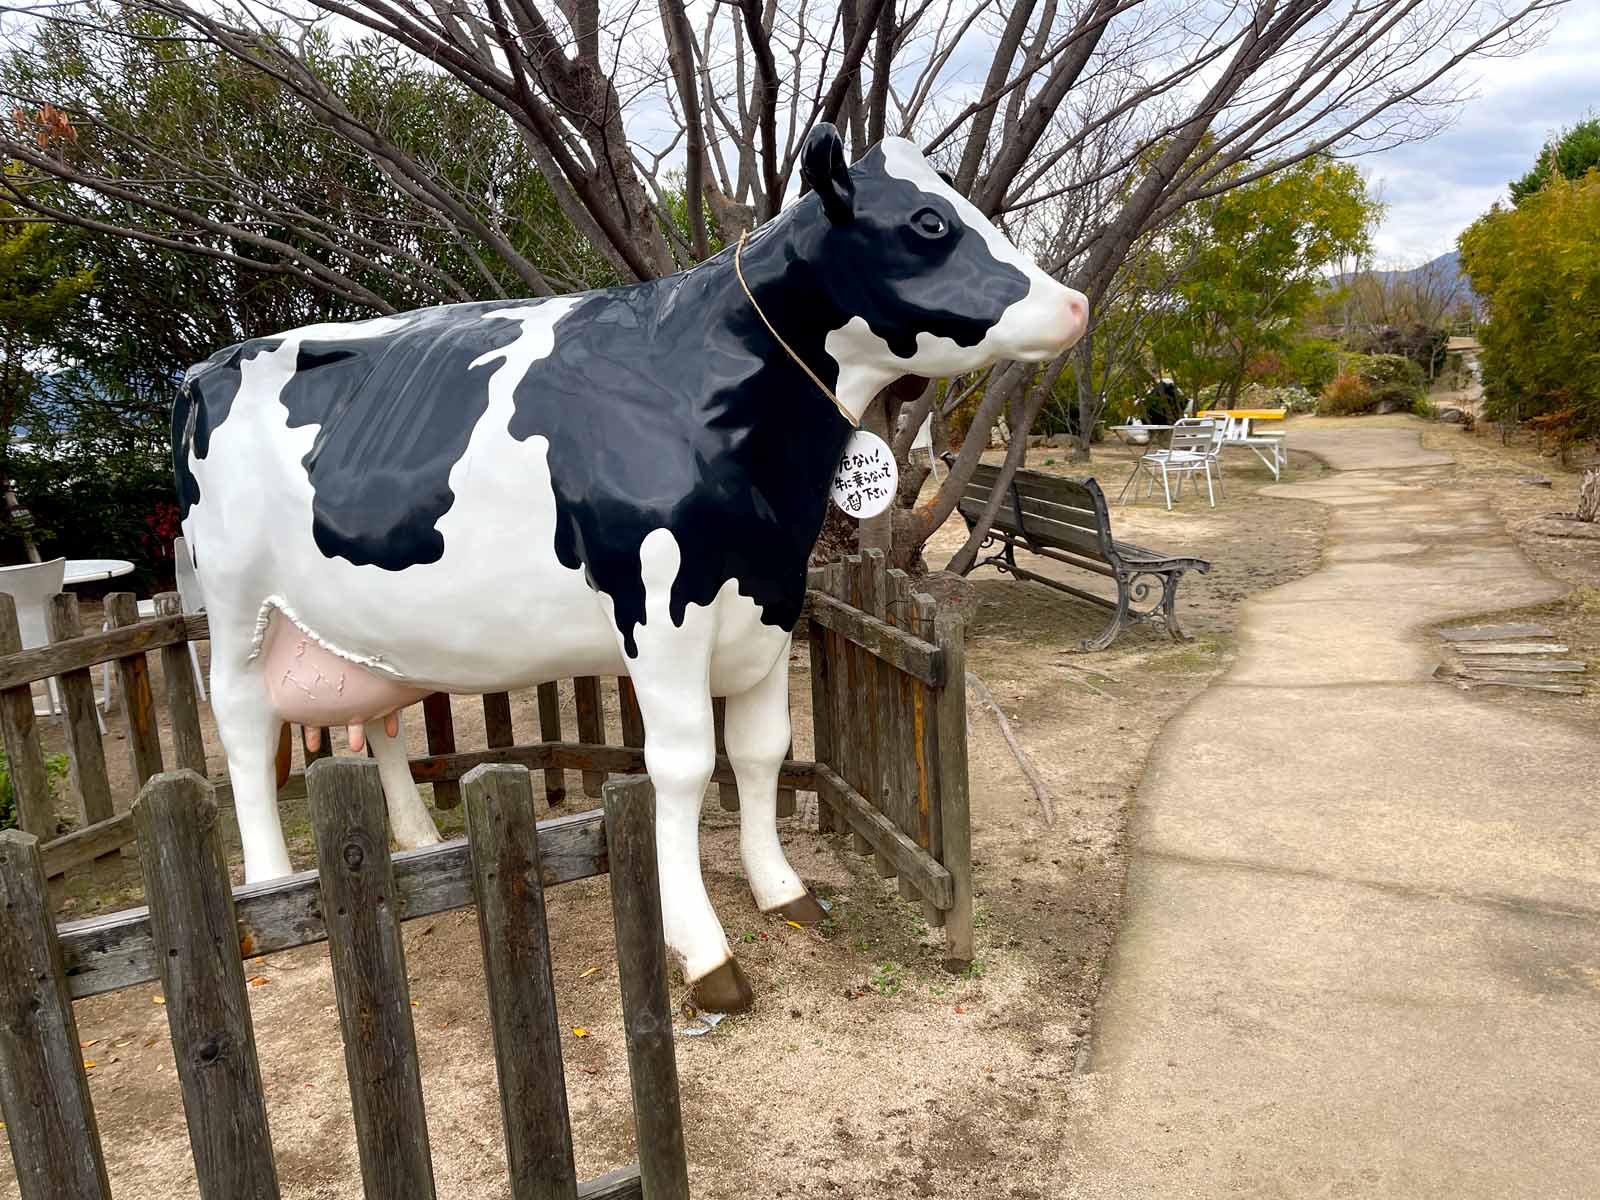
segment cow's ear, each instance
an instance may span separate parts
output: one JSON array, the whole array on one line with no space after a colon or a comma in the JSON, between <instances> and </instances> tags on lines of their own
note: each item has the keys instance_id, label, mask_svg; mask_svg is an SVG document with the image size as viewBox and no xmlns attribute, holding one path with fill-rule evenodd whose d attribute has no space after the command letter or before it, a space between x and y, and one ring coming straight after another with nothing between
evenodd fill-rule
<instances>
[{"instance_id":1,"label":"cow's ear","mask_svg":"<svg viewBox=\"0 0 1600 1200\"><path fill-rule=\"evenodd\" d=\"M808 133L802 154L802 181L818 194L828 218L836 225L853 221L854 188L845 159L843 144L836 127L830 123L820 122Z\"/></svg>"}]
</instances>

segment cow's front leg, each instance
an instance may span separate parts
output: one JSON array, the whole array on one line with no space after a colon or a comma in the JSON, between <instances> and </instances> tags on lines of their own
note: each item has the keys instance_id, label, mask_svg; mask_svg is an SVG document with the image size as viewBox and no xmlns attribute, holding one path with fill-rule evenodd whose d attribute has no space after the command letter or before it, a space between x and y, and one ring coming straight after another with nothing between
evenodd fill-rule
<instances>
[{"instance_id":1,"label":"cow's front leg","mask_svg":"<svg viewBox=\"0 0 1600 1200\"><path fill-rule=\"evenodd\" d=\"M364 727L367 741L377 762L387 805L392 836L401 848L408 849L435 844L441 840L438 830L411 777L400 709L386 717L366 722ZM385 726L392 721L396 732L391 735Z\"/></svg>"},{"instance_id":2,"label":"cow's front leg","mask_svg":"<svg viewBox=\"0 0 1600 1200\"><path fill-rule=\"evenodd\" d=\"M819 923L825 914L789 864L781 846L777 824L777 779L791 741L788 687L788 642L771 670L753 689L727 698L725 737L728 754L738 782L741 818L741 855L754 899L761 910L804 925Z\"/></svg>"}]
</instances>

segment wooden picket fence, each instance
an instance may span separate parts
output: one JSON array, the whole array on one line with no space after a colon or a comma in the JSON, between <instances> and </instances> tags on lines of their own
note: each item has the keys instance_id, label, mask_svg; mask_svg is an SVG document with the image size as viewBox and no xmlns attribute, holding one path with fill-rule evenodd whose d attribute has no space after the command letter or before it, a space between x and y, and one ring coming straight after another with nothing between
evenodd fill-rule
<instances>
[{"instance_id":1,"label":"wooden picket fence","mask_svg":"<svg viewBox=\"0 0 1600 1200\"><path fill-rule=\"evenodd\" d=\"M915 593L910 578L900 570L885 570L882 552L871 550L811 572L809 582L810 650L815 761L812 765L822 827L850 831L857 852L873 854L880 876L896 876L902 897L922 900L928 924L945 928L947 966L963 969L973 958L973 880L971 867L963 626L958 614L940 611L931 596Z\"/></svg>"},{"instance_id":2,"label":"wooden picket fence","mask_svg":"<svg viewBox=\"0 0 1600 1200\"><path fill-rule=\"evenodd\" d=\"M275 1200L279 1190L242 960L324 940L329 943L362 1176L367 1200L432 1200L435 1190L400 922L472 904L477 905L511 1190L516 1199L688 1200L688 1185L656 867L653 790L643 777L605 783L602 809L534 825L535 797L527 769L512 765L479 766L464 778L468 837L390 857L384 798L375 763L343 758L316 764L307 774L319 869L263 885L230 890L212 787L191 771L159 774L146 785L133 809L149 906L55 928L37 838L13 829L0 836L0 1095L22 1200L106 1200L110 1195L71 1000L155 980L162 984L198 1187L203 1200ZM543 888L609 871L639 1162L582 1184L576 1179L545 915Z\"/></svg>"},{"instance_id":3,"label":"wooden picket fence","mask_svg":"<svg viewBox=\"0 0 1600 1200\"><path fill-rule=\"evenodd\" d=\"M786 759L780 774L779 815L794 813L796 790L817 793L821 829L851 833L857 850L873 855L881 875L898 877L902 895L922 901L930 924L944 926L951 966L961 966L972 957L972 906L963 635L959 615L940 612L931 597L916 594L905 573L885 569L881 553L872 551L812 573L808 595L815 760ZM123 722L133 778L139 787L165 769L158 708L146 655L161 655L164 708L177 767L206 775L206 749L187 645L210 637L205 614L183 614L175 592L156 597L157 617L140 621L134 596L122 592L106 597L108 632L83 635L74 595L53 596L49 613L52 645L22 650L12 598L0 592L0 733L8 756L20 828L41 838L45 874L53 878L135 841L133 815L114 802L96 712L92 668L113 662L120 686ZM462 776L484 763L516 763L540 774L548 803L560 806L568 795L568 772L576 772L583 795L597 799L609 775L644 771L644 727L631 681L584 677L537 687L539 740L518 742L507 693L483 694L485 746L458 749L449 696L434 694L421 703L429 753L410 760L414 779L432 786L434 805L448 810L460 804ZM79 828L55 838L57 818L40 737L42 717L35 717L33 685L58 678ZM722 746L723 702L715 703L718 752L714 776L724 808L738 808L736 780ZM576 740L564 740L561 690L573 694ZM282 799L305 796L305 774L296 770L279 793ZM212 781L219 806L231 807L231 787L225 779ZM607 742L608 713L614 703L621 744ZM332 754L326 735L318 752L303 755L309 763Z\"/></svg>"}]
</instances>

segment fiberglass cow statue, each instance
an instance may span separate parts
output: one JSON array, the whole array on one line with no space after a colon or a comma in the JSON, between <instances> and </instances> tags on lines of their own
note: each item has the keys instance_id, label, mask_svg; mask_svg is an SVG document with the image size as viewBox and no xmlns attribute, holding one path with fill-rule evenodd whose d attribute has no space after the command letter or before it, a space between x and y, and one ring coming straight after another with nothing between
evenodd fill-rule
<instances>
[{"instance_id":1,"label":"fiberglass cow statue","mask_svg":"<svg viewBox=\"0 0 1600 1200\"><path fill-rule=\"evenodd\" d=\"M291 871L275 801L274 755L283 723L363 725L381 773L395 839L408 847L439 837L411 779L394 712L431 691L471 694L516 689L571 676L627 673L635 684L655 791L665 939L704 1008L735 1011L752 998L701 882L699 810L714 760L712 697L727 697L726 743L742 799L741 855L757 905L803 922L821 913L781 850L775 815L777 773L789 745L787 652L836 464L860 414L883 386L907 374L938 378L1005 359L1046 360L1072 345L1086 327L1086 299L1043 273L901 139L886 140L849 168L835 129L819 124L804 145L801 174L812 191L743 242L690 270L654 282L556 298L456 304L354 323L311 326L223 350L189 372L173 415L174 458L185 532L210 618L214 715L228 756L248 881Z\"/></svg>"}]
</instances>

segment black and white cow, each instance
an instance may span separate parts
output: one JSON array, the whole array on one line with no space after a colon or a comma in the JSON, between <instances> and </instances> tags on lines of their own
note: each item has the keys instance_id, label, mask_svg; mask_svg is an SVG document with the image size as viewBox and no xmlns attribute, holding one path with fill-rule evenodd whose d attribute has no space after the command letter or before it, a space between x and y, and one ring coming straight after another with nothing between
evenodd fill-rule
<instances>
[{"instance_id":1,"label":"black and white cow","mask_svg":"<svg viewBox=\"0 0 1600 1200\"><path fill-rule=\"evenodd\" d=\"M751 998L700 879L698 816L714 757L711 697L727 697L726 744L741 788L743 861L759 908L813 921L821 914L781 850L775 819L776 775L789 743L787 647L802 604L807 563L850 423L774 339L761 314L856 418L883 386L908 373L935 378L1005 359L1044 360L1068 348L1085 329L1086 300L1044 274L931 169L911 142L890 138L847 169L836 130L823 124L807 139L801 171L813 191L753 235L740 253L746 296L730 249L691 270L650 283L558 298L451 305L356 323L307 327L223 350L189 372L174 414L175 465L184 523L211 621L213 707L229 761L249 881L290 871L275 801L273 754L282 724L364 723L382 774L394 835L403 846L431 843L438 835L412 784L391 713L430 691L482 694L573 676L629 673L647 730L645 758L658 795L658 838L666 940L707 1008L737 1009Z\"/></svg>"}]
</instances>

